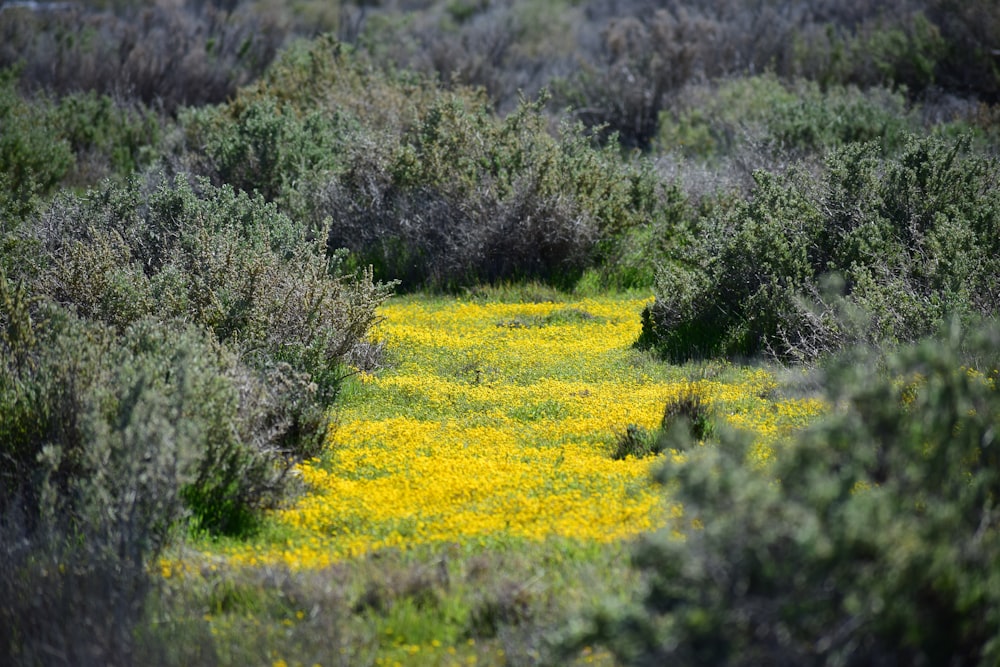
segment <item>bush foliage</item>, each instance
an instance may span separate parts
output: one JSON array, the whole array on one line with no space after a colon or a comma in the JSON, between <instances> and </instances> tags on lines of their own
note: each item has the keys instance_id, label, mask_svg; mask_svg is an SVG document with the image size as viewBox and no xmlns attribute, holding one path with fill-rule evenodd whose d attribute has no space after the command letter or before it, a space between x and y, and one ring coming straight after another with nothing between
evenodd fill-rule
<instances>
[{"instance_id":1,"label":"bush foliage","mask_svg":"<svg viewBox=\"0 0 1000 667\"><path fill-rule=\"evenodd\" d=\"M195 323L261 366L282 361L311 376L325 405L332 396L336 385L326 377L330 366L342 360L375 320L374 308L386 295L386 289L362 274L357 280L340 272L341 255L327 256L323 245L271 205L224 187L218 190L204 182L192 184L180 176L169 182L154 176L146 184L139 181L128 187L109 186L84 198L72 196L57 200L33 229L45 259L36 278L42 291L60 303L73 305L80 314L122 328L142 317L178 318Z\"/></svg>"},{"instance_id":2,"label":"bush foliage","mask_svg":"<svg viewBox=\"0 0 1000 667\"><path fill-rule=\"evenodd\" d=\"M64 194L7 236L20 253L0 275L0 529L3 533L0 650L19 664L49 663L51 650L74 664L130 664L135 632L152 582L148 565L181 530L245 536L256 528L264 510L277 508L294 489L289 472L296 461L318 454L330 427L326 411L334 399L346 364L376 318L375 309L388 295L387 286L373 283L370 273L351 276L340 273L341 255L327 256L325 246L264 201L182 177L169 181L155 174L120 185L110 183L85 195ZM79 623L52 623L73 615Z\"/></svg>"},{"instance_id":3,"label":"bush foliage","mask_svg":"<svg viewBox=\"0 0 1000 667\"><path fill-rule=\"evenodd\" d=\"M855 354L831 368L826 381L830 402L839 407L825 420L778 449L775 462L764 470L749 461L743 436L721 430L717 444L688 450L686 460L667 459L658 476L684 508L681 540L666 530L644 539L635 552L634 565L649 576L641 606L620 610L607 609L594 617L585 641L601 640L624 664L813 665L928 664L992 665L1000 658L998 536L1000 393L997 389L1000 335L995 322L963 334L957 325L943 336L904 347L882 360ZM684 446L685 433L675 430L671 446Z\"/></svg>"},{"instance_id":4,"label":"bush foliage","mask_svg":"<svg viewBox=\"0 0 1000 667\"><path fill-rule=\"evenodd\" d=\"M347 358L375 321L375 308L388 295L386 286L373 284L370 274L351 276L340 274L340 254L328 258L321 241L310 241L306 232L265 202L199 182L196 187L180 176L170 183L154 176L127 186L108 185L85 196L65 195L53 203L45 213L19 231L23 247L35 247L35 253L20 260L19 319L5 319L21 338L31 332L31 304L57 303L89 323L126 340L144 330L136 345L164 362L182 356L194 375L206 355L218 358L203 374L228 379L224 386L199 385L189 391L206 415L204 430L216 444L202 444L197 484L187 487L183 494L204 528L226 532L239 531L245 519L280 498L278 479L270 479L272 467L285 472L292 461L317 454L328 428L324 412L334 399ZM23 455L14 456L9 479L20 479L21 466L32 466L43 444L60 445L63 437L38 426L24 432ZM86 372L94 377L81 385L51 368L40 376L67 387L116 384L99 379L112 360L98 355ZM171 335L194 337L194 330L218 352L174 352L166 342ZM45 420L44 414L69 412L84 399L72 399L64 408L25 407L28 420ZM11 345L11 354L17 359L45 352ZM44 397L49 390L26 390L16 382L11 387ZM197 410L185 409L194 424ZM82 436L65 436L76 443Z\"/></svg>"},{"instance_id":5,"label":"bush foliage","mask_svg":"<svg viewBox=\"0 0 1000 667\"><path fill-rule=\"evenodd\" d=\"M613 3L601 0L587 3L586 14L592 19L581 26L579 42L590 46L576 75L556 77L560 103L573 106L582 121L616 130L627 146L647 147L657 134L660 114L685 85L724 77L753 75L770 71L785 79L806 78L824 87L847 86L905 89L914 98L938 88L995 102L1000 83L989 31L1000 26L1000 12L982 2L963 4L945 0L898 0L888 3L845 2L794 6L762 1L746 3L729 0L653 3L642 0Z\"/></svg>"},{"instance_id":6,"label":"bush foliage","mask_svg":"<svg viewBox=\"0 0 1000 667\"><path fill-rule=\"evenodd\" d=\"M91 664L95 657L119 664L126 663L133 643L131 633L151 584L146 564L159 554L185 514L181 493L212 493L215 480L243 470L209 469L227 454L232 468L256 460L257 477L273 477L272 463L235 441L237 388L224 377L225 364L197 331L152 334L148 326L138 325L119 340L107 326L82 321L57 308L29 317L24 288L0 279L4 303L3 364L0 368L0 437L3 443L0 506L3 572L0 581L4 602L0 607L0 651L14 664L51 663L53 651L68 663ZM239 480L244 490L260 493L259 480ZM191 506L194 511L222 512L224 507ZM248 494L232 494L233 502L246 501ZM74 619L72 623L53 623L51 618Z\"/></svg>"},{"instance_id":7,"label":"bush foliage","mask_svg":"<svg viewBox=\"0 0 1000 667\"><path fill-rule=\"evenodd\" d=\"M55 101L45 96L24 97L17 91L17 82L22 76L21 68L0 70L0 175L0 212L4 217L2 230L11 231L14 222L28 216L40 199L48 197L60 186L75 186L95 184L102 178L112 175L127 175L152 161L161 131L158 117L147 109L117 103L109 96L99 96L92 92L72 94Z\"/></svg>"},{"instance_id":8,"label":"bush foliage","mask_svg":"<svg viewBox=\"0 0 1000 667\"><path fill-rule=\"evenodd\" d=\"M877 141L888 155L902 148L908 132L920 129L913 111L902 94L878 87L862 90L854 86L833 85L823 89L813 81L800 79L784 82L773 74L725 79L714 85L690 85L661 113L656 144L661 151L678 151L689 157L717 158L737 153L748 144L757 150L796 156L808 156L856 142Z\"/></svg>"},{"instance_id":9,"label":"bush foliage","mask_svg":"<svg viewBox=\"0 0 1000 667\"><path fill-rule=\"evenodd\" d=\"M359 264L373 264L378 275L401 279L406 285L445 288L505 280L538 279L570 287L603 251L601 242L639 225L669 204L666 189L658 186L651 172L623 163L612 149L596 150L580 127L564 126L554 137L549 131L543 100L525 101L503 119L496 117L481 94L468 89L444 90L431 80L381 73L331 39L319 39L307 49L294 49L277 63L267 79L228 105L185 114L185 163L200 174L265 196L327 236L329 248L348 247Z\"/></svg>"},{"instance_id":10,"label":"bush foliage","mask_svg":"<svg viewBox=\"0 0 1000 667\"><path fill-rule=\"evenodd\" d=\"M92 92L141 102L173 113L184 105L222 102L240 86L258 77L274 57L288 32L273 13L253 11L250 6L228 12L220 2L183 2L120 3L117 12L78 3L52 3L51 9L11 6L0 12L0 68L22 63L24 70L22 85L28 90L47 90L59 95Z\"/></svg>"},{"instance_id":11,"label":"bush foliage","mask_svg":"<svg viewBox=\"0 0 1000 667\"><path fill-rule=\"evenodd\" d=\"M37 197L49 195L60 182L72 165L73 157L68 141L53 136L49 109L32 104L18 95L15 86L17 73L13 70L2 70L0 74L0 134L0 213L3 217L3 231L13 225L7 221L20 219L32 211Z\"/></svg>"},{"instance_id":12,"label":"bush foliage","mask_svg":"<svg viewBox=\"0 0 1000 667\"><path fill-rule=\"evenodd\" d=\"M656 347L673 359L712 355L749 356L769 352L781 358L809 359L851 341L908 341L930 333L952 314L968 320L997 313L1000 212L995 161L965 151L969 142L914 137L897 157L881 158L878 144L850 144L830 155L819 183L758 171L752 198L706 220L685 262L665 267L658 277L657 298L644 317L642 344ZM844 312L862 312L864 321L845 322ZM831 274L840 280L840 294L829 290Z\"/></svg>"}]
</instances>

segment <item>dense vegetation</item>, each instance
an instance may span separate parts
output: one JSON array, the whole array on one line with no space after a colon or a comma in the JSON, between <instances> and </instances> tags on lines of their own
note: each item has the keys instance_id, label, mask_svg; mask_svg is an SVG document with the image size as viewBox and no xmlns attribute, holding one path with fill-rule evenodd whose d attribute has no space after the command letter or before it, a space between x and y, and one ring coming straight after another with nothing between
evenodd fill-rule
<instances>
[{"instance_id":1,"label":"dense vegetation","mask_svg":"<svg viewBox=\"0 0 1000 667\"><path fill-rule=\"evenodd\" d=\"M669 459L657 476L685 506L684 541L664 531L643 540L635 552L635 565L650 575L640 606L600 611L578 642L605 642L624 664L809 665L923 664L994 664L1000 656L997 628L997 499L1000 471L996 436L1000 411L996 369L986 376L964 365L971 359L989 369L999 368L1000 335L995 325L965 333L956 326L937 339L903 347L882 359L856 353L831 366L824 386L841 408L824 421L798 436L764 475L748 460L745 434L723 430L712 445L698 446L684 429L666 432L667 445L690 452L683 462ZM874 379L869 369L878 366L884 372Z\"/></svg>"},{"instance_id":2,"label":"dense vegetation","mask_svg":"<svg viewBox=\"0 0 1000 667\"><path fill-rule=\"evenodd\" d=\"M643 607L597 613L585 635L627 663L994 664L998 528L995 322L1000 309L1000 9L990 0L266 2L262 0L0 4L0 656L15 664L130 664L156 584L149 565L186 534L244 540L297 491L296 464L321 453L345 377L382 361L369 337L379 307L393 290L475 294L491 285L530 282L551 294L633 290L657 296L643 314L639 346L673 363L726 358L831 369L813 388L839 408L762 473L690 395L688 406L669 406L662 434L626 428L617 455L691 449L690 461L660 472L705 528L640 547L635 576L649 586ZM669 410L697 415L693 449ZM830 362L839 352L870 349L872 358ZM783 580L777 564L789 563L797 579Z\"/></svg>"}]
</instances>

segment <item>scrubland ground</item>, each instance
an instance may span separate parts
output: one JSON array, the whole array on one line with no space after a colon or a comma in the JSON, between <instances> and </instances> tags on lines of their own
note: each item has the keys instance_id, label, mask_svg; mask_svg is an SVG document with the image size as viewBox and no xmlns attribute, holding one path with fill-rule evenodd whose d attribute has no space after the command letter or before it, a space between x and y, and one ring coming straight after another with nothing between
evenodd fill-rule
<instances>
[{"instance_id":1,"label":"scrubland ground","mask_svg":"<svg viewBox=\"0 0 1000 667\"><path fill-rule=\"evenodd\" d=\"M793 3L730 0L273 2L268 0L0 4L0 663L19 665L254 664L996 665L1000 660L998 317L1000 302L1000 9L990 0Z\"/></svg>"}]
</instances>

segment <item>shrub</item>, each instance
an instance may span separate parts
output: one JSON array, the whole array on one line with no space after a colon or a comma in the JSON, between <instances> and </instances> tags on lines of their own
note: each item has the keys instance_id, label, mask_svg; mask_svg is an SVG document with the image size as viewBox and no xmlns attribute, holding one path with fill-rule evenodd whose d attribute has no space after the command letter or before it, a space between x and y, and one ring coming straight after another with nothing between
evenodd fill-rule
<instances>
[{"instance_id":1,"label":"shrub","mask_svg":"<svg viewBox=\"0 0 1000 667\"><path fill-rule=\"evenodd\" d=\"M910 85L920 90L931 84L942 42L935 26L906 0L895 3L894 11L879 9L857 3L842 3L836 7L780 7L768 2L736 3L729 0L709 0L658 7L648 2L616 3L614 8L591 2L590 13L603 26L598 48L582 66L580 73L562 82L560 102L571 105L589 127L604 126L626 145L647 148L658 133L661 114L685 85L725 77L770 72L787 79L806 77L818 80L824 86L852 84L865 87ZM886 26L882 17L891 13L895 20Z\"/></svg>"},{"instance_id":2,"label":"shrub","mask_svg":"<svg viewBox=\"0 0 1000 667\"><path fill-rule=\"evenodd\" d=\"M217 185L228 185L251 194L258 193L268 200L286 201L294 197L294 191L299 182L319 171L328 171L337 167L337 157L344 152L350 128L355 122L335 112L329 115L313 110L303 117L290 105L281 106L272 96L257 99L239 100L227 106L188 109L181 112L180 122L184 127L186 144L192 148L187 157L188 167L197 173L207 176Z\"/></svg>"},{"instance_id":3,"label":"shrub","mask_svg":"<svg viewBox=\"0 0 1000 667\"><path fill-rule=\"evenodd\" d=\"M916 120L903 95L884 88L872 87L863 91L853 86L832 85L822 90L816 83L803 80L783 82L772 74L728 79L712 85L691 85L684 88L661 115L656 145L660 151L676 151L692 157L714 158L736 154L747 145L781 155L806 156L855 142L877 141L888 155L903 147L907 130L917 130Z\"/></svg>"},{"instance_id":4,"label":"shrub","mask_svg":"<svg viewBox=\"0 0 1000 667\"><path fill-rule=\"evenodd\" d=\"M142 505L132 509L137 531L160 531L147 537L161 547L167 531L181 516L181 500L203 529L236 534L251 527L261 509L274 507L281 498L285 476L293 460L283 445L294 418L282 413L304 394L305 382L293 383L294 373L258 373L240 364L237 358L195 328L140 321L128 327L120 339L104 325L83 322L50 307L30 316L23 287L16 291L5 279L5 354L9 355L3 378L3 511L24 511L27 528L60 516L86 522L91 519L71 503L94 484L93 493L128 494L138 490L113 486L120 483L157 485L139 493ZM112 507L98 507L94 511L118 512Z\"/></svg>"},{"instance_id":5,"label":"shrub","mask_svg":"<svg viewBox=\"0 0 1000 667\"><path fill-rule=\"evenodd\" d=\"M232 107L237 109L265 98L274 98L283 112L287 107L304 116L317 109L325 109L364 121L365 126L395 134L409 130L419 123L419 114L436 101L441 93L441 87L432 79L413 72L378 66L365 52L356 50L329 35L322 35L313 40L293 42L257 82L242 89ZM452 94L466 100L483 102L485 97L469 89L457 87Z\"/></svg>"},{"instance_id":6,"label":"shrub","mask_svg":"<svg viewBox=\"0 0 1000 667\"><path fill-rule=\"evenodd\" d=\"M715 434L714 416L710 405L704 400L701 391L695 383L688 382L678 394L666 403L659 430L649 430L630 423L619 436L611 455L612 459L621 460L630 456L640 458L658 454L669 448L678 446L686 442L684 438L689 437L693 443L703 443ZM685 437L678 438L675 430Z\"/></svg>"},{"instance_id":7,"label":"shrub","mask_svg":"<svg viewBox=\"0 0 1000 667\"><path fill-rule=\"evenodd\" d=\"M579 128L564 128L557 139L548 134L539 102L527 102L503 120L495 119L484 106L468 107L459 97L442 95L442 100L422 111L422 124L397 139L378 134L351 146L344 173L316 189L310 207L319 217L331 219L329 245L346 247L390 277L403 279L405 284L445 287L515 279L535 279L570 287L596 257L599 240L640 224L643 214L656 207L656 194L651 175L625 165L608 151L595 151Z\"/></svg>"},{"instance_id":8,"label":"shrub","mask_svg":"<svg viewBox=\"0 0 1000 667\"><path fill-rule=\"evenodd\" d=\"M533 277L570 285L590 261L599 224L625 224L630 186L627 172L618 168L616 156L594 152L580 131L566 129L558 140L550 136L541 103L525 102L504 120L494 117L482 95L466 89L446 91L427 79L381 72L328 37L290 51L258 86L247 90L228 107L186 114L188 145L197 148L185 161L199 172L249 191L255 190L308 221L313 230L327 228L329 248L349 247L359 264L373 264L380 276L403 279L410 285L453 286L478 282ZM333 109L332 113L307 112L317 104Z\"/></svg>"},{"instance_id":9,"label":"shrub","mask_svg":"<svg viewBox=\"0 0 1000 667\"><path fill-rule=\"evenodd\" d=\"M153 587L149 569L186 517L196 529L240 535L254 528L262 510L276 507L286 492L288 472L294 460L284 446L294 421L290 408L310 398L306 379L278 366L265 372L248 368L204 331L188 324L139 320L119 333L104 324L84 321L51 304L38 303L24 289L0 275L0 533L0 627L0 654L8 664L130 664L147 594Z\"/></svg>"},{"instance_id":10,"label":"shrub","mask_svg":"<svg viewBox=\"0 0 1000 667\"><path fill-rule=\"evenodd\" d=\"M845 2L791 6L764 1L746 3L727 0L657 3L636 0L632 2L588 2L585 7L586 22L579 26L577 40L580 62L575 75L557 79L560 106L570 105L589 127L605 126L626 145L645 147L659 134L660 111L674 106L686 87L721 78L772 72L785 81L804 79L815 81L822 89L856 86L863 90L875 87L904 92L912 101L941 88L960 96L979 95L992 103L1000 86L992 40L1000 14L985 2L957 3L951 0L896 0L890 3ZM698 104L689 104L690 120L697 121ZM706 137L697 134L683 137L696 145Z\"/></svg>"},{"instance_id":11,"label":"shrub","mask_svg":"<svg viewBox=\"0 0 1000 667\"><path fill-rule=\"evenodd\" d=\"M935 74L935 82L947 90L974 95L995 105L1000 100L1000 74L997 70L995 36L1000 30L1000 7L987 0L976 0L968 2L957 2L953 0L932 0L926 11L929 20L939 29L944 42L944 52L941 56Z\"/></svg>"},{"instance_id":12,"label":"shrub","mask_svg":"<svg viewBox=\"0 0 1000 667\"><path fill-rule=\"evenodd\" d=\"M851 144L830 155L819 187L795 177L782 178L758 171L753 198L702 222L696 242L682 262L665 265L658 278L657 299L645 315L640 345L656 347L673 360L714 355L749 356L767 352L781 358L809 359L844 341L907 341L930 333L952 313L968 320L997 313L997 231L1000 220L1000 203L996 195L997 170L989 158L965 153L969 142L911 138L898 158L880 159L878 145ZM844 294L829 296L824 289L829 273L842 276ZM867 322L854 317L857 328L847 331L836 312L866 312Z\"/></svg>"},{"instance_id":13,"label":"shrub","mask_svg":"<svg viewBox=\"0 0 1000 667\"><path fill-rule=\"evenodd\" d=\"M669 99L659 117L659 128L655 144L659 152L677 152L689 157L712 158L733 153L741 143L753 140L755 134L765 134L767 120L776 108L793 105L803 99L796 87L783 82L774 73L745 77L734 77L711 84L687 84Z\"/></svg>"},{"instance_id":14,"label":"shrub","mask_svg":"<svg viewBox=\"0 0 1000 667\"><path fill-rule=\"evenodd\" d=\"M802 83L795 89L798 99L777 105L765 120L769 137L779 148L801 153L822 152L826 149L841 147L850 143L877 142L885 153L892 154L903 146L908 128L906 103L902 96L883 88L871 88L863 92L853 87L827 89L823 94L815 84Z\"/></svg>"},{"instance_id":15,"label":"shrub","mask_svg":"<svg viewBox=\"0 0 1000 667\"><path fill-rule=\"evenodd\" d=\"M33 210L35 198L50 194L73 165L73 153L67 141L53 133L50 107L45 103L29 103L16 92L17 70L0 70L0 137L0 212L3 216L3 231L9 231L14 221L25 217Z\"/></svg>"},{"instance_id":16,"label":"shrub","mask_svg":"<svg viewBox=\"0 0 1000 667\"><path fill-rule=\"evenodd\" d=\"M52 124L56 135L67 140L76 158L75 170L67 178L72 185L94 185L107 176L127 176L148 165L158 150L162 130L161 119L147 107L115 100L107 95L98 95L91 91L87 93L76 93L65 96L56 103L52 111Z\"/></svg>"},{"instance_id":17,"label":"shrub","mask_svg":"<svg viewBox=\"0 0 1000 667\"><path fill-rule=\"evenodd\" d=\"M194 2L178 3L158 2L123 8L118 14L75 5L62 11L34 12L30 8L8 7L0 15L0 68L24 62L23 85L29 90L46 90L58 95L90 92L141 101L144 105L157 107L172 115L182 106L222 102L240 86L258 77L275 56L287 33L272 12L252 11L249 5L229 12L213 3Z\"/></svg>"},{"instance_id":18,"label":"shrub","mask_svg":"<svg viewBox=\"0 0 1000 667\"><path fill-rule=\"evenodd\" d=\"M718 444L690 451L685 461L667 459L657 476L684 507L683 523L642 540L633 562L649 579L639 607L598 612L581 644L602 641L624 664L811 665L930 664L992 665L1000 658L1000 572L995 555L1000 547L996 501L1000 488L997 434L1000 396L996 386L1000 332L995 321L961 336L954 327L941 337L905 347L881 360L857 354L832 367L827 380L830 402L839 407L827 419L780 448L772 467L764 470L748 461L746 443L734 432L721 432Z\"/></svg>"},{"instance_id":19,"label":"shrub","mask_svg":"<svg viewBox=\"0 0 1000 667\"><path fill-rule=\"evenodd\" d=\"M664 444L657 434L634 424L628 424L623 432L618 436L610 457L615 460L623 460L629 457L640 458L658 454L663 451Z\"/></svg>"},{"instance_id":20,"label":"shrub","mask_svg":"<svg viewBox=\"0 0 1000 667\"><path fill-rule=\"evenodd\" d=\"M635 215L625 219L625 223L603 234L598 244L596 271L603 286L615 289L640 289L649 290L655 287L657 266L662 261L676 256L688 243L693 223L701 213L698 209L709 207L708 198L699 202L696 195L689 195L681 185L652 172L651 163L645 162L640 164L633 174L633 203Z\"/></svg>"},{"instance_id":21,"label":"shrub","mask_svg":"<svg viewBox=\"0 0 1000 667\"><path fill-rule=\"evenodd\" d=\"M21 96L16 87L22 68L0 70L0 153L0 212L5 212L4 231L12 231L15 222L27 217L39 199L49 196L59 185L96 183L101 178L111 175L127 175L149 161L159 140L159 119L147 110L119 106L108 97L92 94L74 94L57 101L41 96L32 98Z\"/></svg>"},{"instance_id":22,"label":"shrub","mask_svg":"<svg viewBox=\"0 0 1000 667\"><path fill-rule=\"evenodd\" d=\"M527 36L532 27L522 14L526 3L451 2L446 9L447 18L439 21L427 20L403 26L397 30L409 38L386 43L374 31L365 42L366 50L378 56L380 61L387 60L413 70L430 74L447 85L460 85L483 89L496 108L506 111L514 109L523 94L538 94L543 84L541 76L543 54L528 53Z\"/></svg>"},{"instance_id":23,"label":"shrub","mask_svg":"<svg viewBox=\"0 0 1000 667\"><path fill-rule=\"evenodd\" d=\"M625 17L610 22L604 32L600 59L597 65L585 65L574 79L563 82L559 87L558 101L575 109L574 114L588 127L600 129L605 139L615 136L626 147L647 150L657 133L659 115L667 94L687 81L692 75L693 61L696 57L684 32L689 26L684 26L667 11L658 11L647 23L636 17Z\"/></svg>"},{"instance_id":24,"label":"shrub","mask_svg":"<svg viewBox=\"0 0 1000 667\"><path fill-rule=\"evenodd\" d=\"M289 472L295 461L317 454L329 425L325 413L337 390L343 364L375 319L375 308L389 293L368 274L352 277L339 273L340 255L327 259L323 244L262 200L179 178L169 185L152 177L147 183L107 184L85 196L63 194L43 214L12 231L5 229L4 247L29 251L0 267L0 588L0 661L16 664L132 664L151 580L149 567L179 527L240 536L254 529L263 510L277 507L289 490Z\"/></svg>"},{"instance_id":25,"label":"shrub","mask_svg":"<svg viewBox=\"0 0 1000 667\"><path fill-rule=\"evenodd\" d=\"M698 442L702 442L713 435L715 431L712 411L709 405L703 398L698 388L689 382L679 395L666 403L660 429L664 434L668 434L677 427L686 428L692 439Z\"/></svg>"},{"instance_id":26,"label":"shrub","mask_svg":"<svg viewBox=\"0 0 1000 667\"><path fill-rule=\"evenodd\" d=\"M205 448L205 422L197 417L213 412L212 396L191 396L189 382L201 370L155 353L134 355L132 349L116 346L108 329L56 314L38 323L38 335L28 336L22 301L14 312L4 312L4 362L0 374L0 399L2 452L0 522L2 533L0 589L5 602L0 608L0 653L9 664L55 664L61 655L64 664L127 664L133 645L132 634L150 585L147 563L156 556L183 513L178 489L192 478L197 448ZM219 383L217 376L201 371L200 382ZM179 343L175 349L193 352L191 339ZM8 283L2 280L8 307L13 299ZM164 382L172 371L183 376L172 383ZM24 299L15 292L13 302Z\"/></svg>"},{"instance_id":27,"label":"shrub","mask_svg":"<svg viewBox=\"0 0 1000 667\"><path fill-rule=\"evenodd\" d=\"M178 489L198 527L215 532L240 533L252 526L262 509L275 506L286 488L285 475L293 462L318 454L330 425L324 411L334 401L348 358L376 319L375 309L389 293L386 286L373 284L369 273L353 277L339 273L340 255L328 260L321 241L308 241L304 230L260 200L201 183L199 193L181 177L170 186L154 179L143 188L137 180L126 186L110 184L86 196L64 195L22 231L21 246L37 248L34 254L16 264L22 286L8 311L20 313L9 329L29 344L33 303L58 302L100 330L102 343L82 350L111 348L118 335L140 360L151 356L157 369L168 363L173 381L120 378L104 366L130 368L128 361L115 362L112 352L98 352L83 366L90 380L78 380L59 370L72 357L59 357L37 378L11 381L10 426L32 445L11 444L13 464L8 480L33 479L20 468L33 465L42 443L71 441L78 450L85 440L76 422L85 418L85 400L104 385L144 388L147 381L155 392L183 391L184 408L166 406L204 432L185 435L200 444L191 480ZM11 346L14 359L43 353L64 339L57 337L29 355L25 346ZM171 337L182 341L207 336L191 353L172 347ZM150 437L172 438L173 425L149 423ZM193 373L197 384L166 391L161 384L186 380ZM49 412L71 421L70 426L46 423ZM72 466L60 475L70 484L82 471ZM79 384L81 395L58 398ZM27 410L23 425L15 416Z\"/></svg>"},{"instance_id":28,"label":"shrub","mask_svg":"<svg viewBox=\"0 0 1000 667\"><path fill-rule=\"evenodd\" d=\"M774 176L757 171L755 198L736 207L702 236L700 244L687 259L695 268L676 267L659 274L657 288L657 300L644 316L645 329L640 342L654 345L671 359L681 360L689 356L705 357L723 354L734 356L752 355L762 348L762 338L774 331L782 315L787 316L792 295L813 273L807 254L808 242L819 219L815 209L800 193L778 187Z\"/></svg>"},{"instance_id":29,"label":"shrub","mask_svg":"<svg viewBox=\"0 0 1000 667\"><path fill-rule=\"evenodd\" d=\"M370 273L352 277L340 273L341 254L327 258L321 241L309 241L306 230L278 212L274 205L201 182L198 191L182 177L157 185L155 176L145 188L135 181L129 186L108 185L86 197L66 196L57 201L36 224L32 233L39 240L47 263L39 269L38 290L63 304L72 305L81 316L109 323L121 331L140 318L184 319L208 330L219 341L233 347L257 369L266 370L284 362L316 384L315 400L319 410L331 403L338 387L339 366L376 320L375 309L388 294L388 286L373 284ZM312 413L312 400L297 405L305 413L289 416L300 426L292 431L302 438L303 453L313 450L326 430L321 413Z\"/></svg>"}]
</instances>

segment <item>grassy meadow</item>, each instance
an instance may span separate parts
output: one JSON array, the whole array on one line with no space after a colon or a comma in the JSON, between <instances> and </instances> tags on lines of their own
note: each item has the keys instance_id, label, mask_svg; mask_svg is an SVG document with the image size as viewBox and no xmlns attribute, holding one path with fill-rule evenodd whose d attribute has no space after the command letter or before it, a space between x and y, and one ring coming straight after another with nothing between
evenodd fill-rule
<instances>
[{"instance_id":1,"label":"grassy meadow","mask_svg":"<svg viewBox=\"0 0 1000 667\"><path fill-rule=\"evenodd\" d=\"M424 0L418 1L116 0L110 2L0 3L0 665L346 665L995 665L1000 663L1000 141L1000 10L989 0L801 3L721 0Z\"/></svg>"},{"instance_id":2,"label":"grassy meadow","mask_svg":"<svg viewBox=\"0 0 1000 667\"><path fill-rule=\"evenodd\" d=\"M394 367L356 381L335 412L336 425L323 455L298 466L309 495L274 517L279 543L247 545L225 554L231 563L280 564L293 568L318 567L383 549L454 542L477 546L558 538L593 543L615 542L664 526L683 512L664 503L650 476L653 458L613 459L613 446L631 424L651 431L661 424L664 404L692 390L727 421L753 432L760 442L759 459L766 462L771 443L820 413L823 404L814 400L767 400L775 382L763 371L733 367L715 379L687 380L679 369L665 366L632 349L642 301L604 299L562 303L410 303L387 305L376 335L383 336Z\"/></svg>"},{"instance_id":3,"label":"grassy meadow","mask_svg":"<svg viewBox=\"0 0 1000 667\"><path fill-rule=\"evenodd\" d=\"M354 602L355 628L332 645L302 636L339 603L334 593L299 592L281 602L289 607L271 630L281 636L280 622L301 625L292 639L276 641L275 656L290 663L349 664L363 656L377 664L501 664L539 660L551 646L539 647L534 620L562 632L579 600L573 582L583 575L593 590L613 594L617 577L629 576L620 561L625 544L641 533L665 529L682 541L683 508L663 493L650 474L663 456L684 459L676 449L651 457L613 456L629 425L652 431L661 425L665 405L693 391L724 424L752 434L755 465L765 465L779 442L820 415L827 407L815 398L778 398L774 377L763 369L725 364L672 367L631 346L639 334L639 314L650 299L605 296L534 303L507 299L399 298L384 306L372 339L385 346L385 368L353 377L333 416L336 424L323 454L298 466L305 490L291 505L274 513L256 539L236 543L190 542L178 557L167 555L159 565L168 579L206 587L206 569L251 570L335 581ZM231 632L261 621L255 607L215 601L216 609L205 616L206 627ZM580 664L612 664L610 655L589 648L576 658ZM237 653L225 661L268 661L262 646L259 653Z\"/></svg>"}]
</instances>

